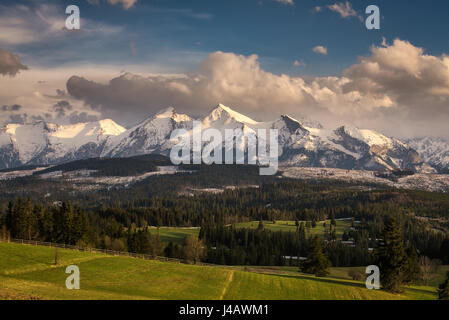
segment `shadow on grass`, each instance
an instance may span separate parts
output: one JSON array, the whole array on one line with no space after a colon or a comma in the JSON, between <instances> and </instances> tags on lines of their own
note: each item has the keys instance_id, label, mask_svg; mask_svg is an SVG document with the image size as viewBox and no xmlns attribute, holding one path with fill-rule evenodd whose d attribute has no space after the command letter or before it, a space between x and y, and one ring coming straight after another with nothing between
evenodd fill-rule
<instances>
[{"instance_id":1,"label":"shadow on grass","mask_svg":"<svg viewBox=\"0 0 449 320\"><path fill-rule=\"evenodd\" d=\"M337 279L327 278L322 278L310 276L303 275L277 274L266 274L269 275L287 278L294 278L304 280L314 281L333 284L349 286L353 287L366 289L365 283L359 282L361 283L345 280L347 281ZM435 295L434 291L427 289L408 287L404 287L405 291L401 293L403 294L407 291L409 291L424 294L428 294ZM386 290L385 292L389 293Z\"/></svg>"},{"instance_id":2,"label":"shadow on grass","mask_svg":"<svg viewBox=\"0 0 449 320\"><path fill-rule=\"evenodd\" d=\"M361 288L366 288L365 284L363 283L358 283L349 281L345 281L337 279L326 278L322 278L310 276L300 275L296 275L276 274L270 274L270 275L288 278L294 278L303 280L307 280L320 282L334 284L349 286Z\"/></svg>"}]
</instances>

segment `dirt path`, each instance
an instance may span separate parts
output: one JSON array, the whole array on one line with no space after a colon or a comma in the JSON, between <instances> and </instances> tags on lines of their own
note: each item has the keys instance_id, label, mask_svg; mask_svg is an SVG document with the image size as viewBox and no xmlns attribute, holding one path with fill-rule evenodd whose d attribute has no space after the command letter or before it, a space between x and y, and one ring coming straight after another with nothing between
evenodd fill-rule
<instances>
[{"instance_id":1,"label":"dirt path","mask_svg":"<svg viewBox=\"0 0 449 320\"><path fill-rule=\"evenodd\" d=\"M219 299L219 300L223 300L226 293L229 287L233 280L234 276L234 270L231 270L230 274L228 278L222 291L222 293Z\"/></svg>"}]
</instances>

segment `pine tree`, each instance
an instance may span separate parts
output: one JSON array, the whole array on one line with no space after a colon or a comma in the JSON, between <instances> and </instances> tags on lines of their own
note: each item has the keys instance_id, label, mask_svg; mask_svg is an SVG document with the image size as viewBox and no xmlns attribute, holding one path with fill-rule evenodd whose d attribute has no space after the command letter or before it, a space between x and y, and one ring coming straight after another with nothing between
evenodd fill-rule
<instances>
[{"instance_id":1,"label":"pine tree","mask_svg":"<svg viewBox=\"0 0 449 320\"><path fill-rule=\"evenodd\" d=\"M328 273L327 269L332 265L330 261L323 251L323 247L321 238L315 235L312 239L309 247L307 253L307 260L304 261L301 266L301 271L305 273L314 274L319 277L326 276Z\"/></svg>"},{"instance_id":2,"label":"pine tree","mask_svg":"<svg viewBox=\"0 0 449 320\"><path fill-rule=\"evenodd\" d=\"M449 300L449 272L447 272L447 277L445 281L441 284L440 283L438 293L439 299L440 300Z\"/></svg>"},{"instance_id":3,"label":"pine tree","mask_svg":"<svg viewBox=\"0 0 449 320\"><path fill-rule=\"evenodd\" d=\"M404 283L407 284L412 284L414 281L419 279L421 273L417 251L414 247L407 249L406 254L407 258L406 262L405 271Z\"/></svg>"},{"instance_id":4,"label":"pine tree","mask_svg":"<svg viewBox=\"0 0 449 320\"><path fill-rule=\"evenodd\" d=\"M395 218L390 218L385 227L383 234L383 241L380 245L377 252L377 264L380 268L381 284L384 289L394 293L398 293L402 291L401 286L405 283L407 278L406 274L407 268L407 258L404 247L401 230L397 225Z\"/></svg>"}]
</instances>

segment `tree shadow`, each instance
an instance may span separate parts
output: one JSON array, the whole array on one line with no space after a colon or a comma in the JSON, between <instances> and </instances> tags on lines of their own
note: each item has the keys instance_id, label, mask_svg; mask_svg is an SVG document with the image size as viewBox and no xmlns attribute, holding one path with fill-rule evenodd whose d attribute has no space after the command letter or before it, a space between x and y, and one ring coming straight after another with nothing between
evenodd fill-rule
<instances>
[{"instance_id":1,"label":"tree shadow","mask_svg":"<svg viewBox=\"0 0 449 320\"><path fill-rule=\"evenodd\" d=\"M320 282L334 284L349 286L361 288L366 288L365 284L364 283L360 283L347 281L336 279L326 278L322 278L310 276L300 275L274 274L270 274L270 275L288 278L294 278L303 280L307 280Z\"/></svg>"},{"instance_id":2,"label":"tree shadow","mask_svg":"<svg viewBox=\"0 0 449 320\"><path fill-rule=\"evenodd\" d=\"M342 280L330 278L324 278L309 276L302 275L282 274L266 274L269 275L287 278L294 278L304 280L315 281L324 283L342 285L354 287L359 288L366 289L365 283L361 282L354 282L347 280ZM404 287L404 292L400 293L403 294L407 291L410 291L418 293L427 294L435 294L434 291L418 288L408 287ZM382 292L387 292L386 290ZM395 293L390 293L393 294Z\"/></svg>"}]
</instances>

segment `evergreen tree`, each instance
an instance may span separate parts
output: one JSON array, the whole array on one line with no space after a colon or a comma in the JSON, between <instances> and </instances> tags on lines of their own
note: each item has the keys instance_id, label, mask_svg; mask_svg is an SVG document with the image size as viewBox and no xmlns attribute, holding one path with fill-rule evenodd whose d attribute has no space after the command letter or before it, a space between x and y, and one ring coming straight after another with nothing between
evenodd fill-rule
<instances>
[{"instance_id":1,"label":"evergreen tree","mask_svg":"<svg viewBox=\"0 0 449 320\"><path fill-rule=\"evenodd\" d=\"M407 258L406 262L405 273L404 283L408 284L412 284L415 281L419 279L420 275L420 269L419 258L417 252L417 251L414 247L407 249L406 254Z\"/></svg>"},{"instance_id":2,"label":"evergreen tree","mask_svg":"<svg viewBox=\"0 0 449 320\"><path fill-rule=\"evenodd\" d=\"M304 261L301 266L301 271L305 273L314 274L319 277L325 276L329 273L327 269L332 265L330 261L323 251L323 247L321 237L316 236L311 239L311 242L307 252L307 260Z\"/></svg>"},{"instance_id":3,"label":"evergreen tree","mask_svg":"<svg viewBox=\"0 0 449 320\"><path fill-rule=\"evenodd\" d=\"M401 230L397 225L395 218L390 218L385 227L383 234L383 240L379 246L377 253L377 264L380 268L381 284L384 289L394 293L398 293L402 291L401 286L406 282L407 278L406 272L407 270L407 258L405 252L404 245L402 237Z\"/></svg>"},{"instance_id":4,"label":"evergreen tree","mask_svg":"<svg viewBox=\"0 0 449 320\"><path fill-rule=\"evenodd\" d=\"M154 257L159 256L163 251L163 245L160 239L159 231L157 231L157 232L151 235L150 236L150 240L149 253Z\"/></svg>"},{"instance_id":5,"label":"evergreen tree","mask_svg":"<svg viewBox=\"0 0 449 320\"><path fill-rule=\"evenodd\" d=\"M449 272L447 272L447 277L445 281L441 284L439 286L438 295L440 300L449 300Z\"/></svg>"}]
</instances>

